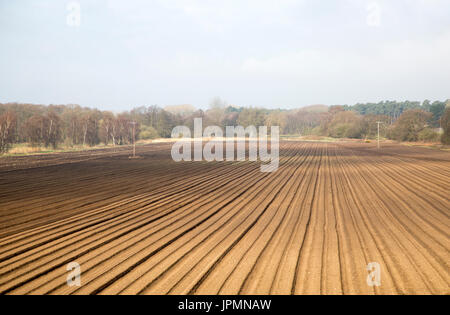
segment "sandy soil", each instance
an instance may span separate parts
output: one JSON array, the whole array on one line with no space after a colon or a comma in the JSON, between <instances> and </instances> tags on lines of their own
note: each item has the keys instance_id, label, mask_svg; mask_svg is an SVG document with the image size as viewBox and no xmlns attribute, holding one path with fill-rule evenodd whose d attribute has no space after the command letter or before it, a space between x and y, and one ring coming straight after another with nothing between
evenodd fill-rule
<instances>
[{"instance_id":1,"label":"sandy soil","mask_svg":"<svg viewBox=\"0 0 450 315\"><path fill-rule=\"evenodd\" d=\"M281 163L278 171L272 174L260 173L260 162L194 162L174 163L170 157L170 144L154 144L137 148L141 159L129 160L127 150L104 150L93 153L73 153L4 159L0 160L0 293L7 294L450 294L450 193L450 152L388 144L379 152L374 144L291 142L281 142ZM81 287L70 287L66 284L67 264L74 261L82 265ZM381 264L381 287L367 286L367 264L372 262Z\"/></svg>"}]
</instances>

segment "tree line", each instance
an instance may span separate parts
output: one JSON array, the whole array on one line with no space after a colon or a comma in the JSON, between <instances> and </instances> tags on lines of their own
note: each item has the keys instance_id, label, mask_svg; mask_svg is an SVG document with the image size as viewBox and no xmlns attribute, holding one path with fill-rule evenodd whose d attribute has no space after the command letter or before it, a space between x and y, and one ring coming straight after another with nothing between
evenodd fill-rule
<instances>
[{"instance_id":1,"label":"tree line","mask_svg":"<svg viewBox=\"0 0 450 315\"><path fill-rule=\"evenodd\" d=\"M155 105L138 107L118 114L112 112L72 105L40 105L13 103L0 104L0 153L6 153L15 143L27 143L33 146L57 147L90 146L101 144L117 146L130 144L133 140L133 128L138 139L170 138L172 130L175 126L183 125L193 129L194 118L202 118L204 126L216 125L223 128L227 126L279 126L281 134L290 135L314 135L341 138L374 139L378 134L378 122L382 122L381 131L383 137L400 141L440 141L450 145L450 100L443 102L396 102L388 101L377 103L336 106L317 105L299 109L290 110L232 106L218 98L212 101L208 110L198 110L189 105L163 108ZM442 135L437 132L438 128L444 129Z\"/></svg>"}]
</instances>

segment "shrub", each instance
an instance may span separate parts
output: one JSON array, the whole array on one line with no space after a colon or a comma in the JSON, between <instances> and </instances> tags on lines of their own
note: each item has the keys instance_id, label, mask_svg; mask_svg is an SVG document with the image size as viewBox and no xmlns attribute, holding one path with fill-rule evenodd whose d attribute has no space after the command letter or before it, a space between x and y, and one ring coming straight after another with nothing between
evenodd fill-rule
<instances>
[{"instance_id":1,"label":"shrub","mask_svg":"<svg viewBox=\"0 0 450 315\"><path fill-rule=\"evenodd\" d=\"M143 140L147 140L159 138L160 137L156 129L150 126L143 126L145 125L141 126L141 130L139 134L139 138Z\"/></svg>"},{"instance_id":2,"label":"shrub","mask_svg":"<svg viewBox=\"0 0 450 315\"><path fill-rule=\"evenodd\" d=\"M418 133L418 140L422 142L439 142L440 138L440 134L436 132L429 128L425 128L425 129Z\"/></svg>"},{"instance_id":3,"label":"shrub","mask_svg":"<svg viewBox=\"0 0 450 315\"><path fill-rule=\"evenodd\" d=\"M362 131L362 120L360 116L354 112L350 111L341 111L334 115L328 127L328 135L334 138L360 138Z\"/></svg>"},{"instance_id":4,"label":"shrub","mask_svg":"<svg viewBox=\"0 0 450 315\"><path fill-rule=\"evenodd\" d=\"M419 140L419 133L425 129L432 116L431 113L420 110L408 110L402 114L389 133L390 137L395 140L402 141L407 141L414 142Z\"/></svg>"}]
</instances>

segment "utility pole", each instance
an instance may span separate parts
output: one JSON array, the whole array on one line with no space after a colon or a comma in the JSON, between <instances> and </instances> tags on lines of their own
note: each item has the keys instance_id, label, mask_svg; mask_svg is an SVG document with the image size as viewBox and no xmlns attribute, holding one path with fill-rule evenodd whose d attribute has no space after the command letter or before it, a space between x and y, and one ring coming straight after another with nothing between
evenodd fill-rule
<instances>
[{"instance_id":1,"label":"utility pole","mask_svg":"<svg viewBox=\"0 0 450 315\"><path fill-rule=\"evenodd\" d=\"M137 157L136 156L136 150L135 135L135 130L136 122L134 121L129 123L133 125L133 158Z\"/></svg>"},{"instance_id":2,"label":"utility pole","mask_svg":"<svg viewBox=\"0 0 450 315\"><path fill-rule=\"evenodd\" d=\"M380 148L380 124L384 123L379 121L377 122L378 128L378 142L377 146L379 150Z\"/></svg>"}]
</instances>

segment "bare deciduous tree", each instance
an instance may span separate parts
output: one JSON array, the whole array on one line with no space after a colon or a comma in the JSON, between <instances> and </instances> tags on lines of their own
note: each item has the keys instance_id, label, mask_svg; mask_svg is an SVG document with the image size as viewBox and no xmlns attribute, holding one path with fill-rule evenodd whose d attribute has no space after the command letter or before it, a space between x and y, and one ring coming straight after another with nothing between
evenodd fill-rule
<instances>
[{"instance_id":1,"label":"bare deciduous tree","mask_svg":"<svg viewBox=\"0 0 450 315\"><path fill-rule=\"evenodd\" d=\"M15 113L11 112L6 112L0 116L0 154L7 153L15 139L16 129L17 118Z\"/></svg>"}]
</instances>

